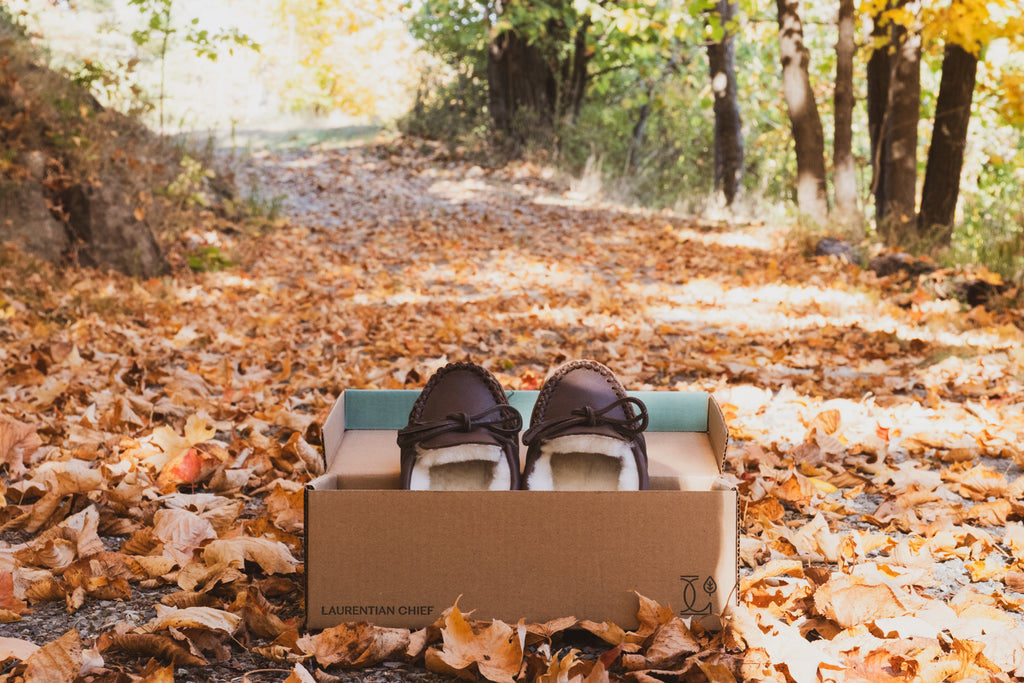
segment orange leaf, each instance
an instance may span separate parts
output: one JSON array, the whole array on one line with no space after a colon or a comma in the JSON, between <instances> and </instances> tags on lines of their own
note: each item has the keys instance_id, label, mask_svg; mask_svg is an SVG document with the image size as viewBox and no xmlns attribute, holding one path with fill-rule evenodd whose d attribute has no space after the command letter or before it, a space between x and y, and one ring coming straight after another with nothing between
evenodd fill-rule
<instances>
[{"instance_id":1,"label":"orange leaf","mask_svg":"<svg viewBox=\"0 0 1024 683\"><path fill-rule=\"evenodd\" d=\"M15 597L13 575L11 572L0 572L0 609L7 610L17 615L24 614L29 611L27 607L27 603Z\"/></svg>"},{"instance_id":2,"label":"orange leaf","mask_svg":"<svg viewBox=\"0 0 1024 683\"><path fill-rule=\"evenodd\" d=\"M519 673L523 660L526 630L525 625L521 623L514 628L500 621L494 621L477 633L464 618L456 603L445 615L442 630L443 645L441 649L432 648L427 652L426 665L437 673L447 673L466 678L474 676L476 672L493 683L514 683L514 677Z\"/></svg>"}]
</instances>

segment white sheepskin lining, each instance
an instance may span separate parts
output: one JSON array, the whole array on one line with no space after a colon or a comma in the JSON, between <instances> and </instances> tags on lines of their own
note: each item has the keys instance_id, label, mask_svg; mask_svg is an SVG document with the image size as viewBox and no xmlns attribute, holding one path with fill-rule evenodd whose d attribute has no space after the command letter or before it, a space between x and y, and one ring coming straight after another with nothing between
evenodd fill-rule
<instances>
[{"instance_id":1,"label":"white sheepskin lining","mask_svg":"<svg viewBox=\"0 0 1024 683\"><path fill-rule=\"evenodd\" d=\"M552 439L541 446L541 454L535 463L526 485L530 490L639 490L639 474L633 452L628 443L611 437L583 434L562 436Z\"/></svg>"},{"instance_id":2,"label":"white sheepskin lining","mask_svg":"<svg viewBox=\"0 0 1024 683\"><path fill-rule=\"evenodd\" d=\"M410 490L509 490L511 486L511 472L503 452L499 446L480 444L466 444L458 446L435 449L424 449L417 446L417 457L411 474Z\"/></svg>"}]
</instances>

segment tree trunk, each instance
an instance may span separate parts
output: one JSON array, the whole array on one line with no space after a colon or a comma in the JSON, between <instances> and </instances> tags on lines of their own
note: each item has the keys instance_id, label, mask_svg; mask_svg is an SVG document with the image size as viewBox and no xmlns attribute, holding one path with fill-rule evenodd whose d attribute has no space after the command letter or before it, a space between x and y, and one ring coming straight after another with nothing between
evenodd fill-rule
<instances>
[{"instance_id":1,"label":"tree trunk","mask_svg":"<svg viewBox=\"0 0 1024 683\"><path fill-rule=\"evenodd\" d=\"M584 98L588 74L588 66L590 59L587 44L587 35L592 22L590 16L584 16L574 35L573 41L574 45L571 57L565 64L565 77L563 104L564 118L572 125L578 121Z\"/></svg>"},{"instance_id":2,"label":"tree trunk","mask_svg":"<svg viewBox=\"0 0 1024 683\"><path fill-rule=\"evenodd\" d=\"M827 217L826 175L824 159L824 135L821 121L809 79L809 52L804 44L802 24L799 14L799 0L776 0L780 33L780 57L782 65L783 88L795 144L797 167L797 200L799 211L818 223L823 223Z\"/></svg>"},{"instance_id":3,"label":"tree trunk","mask_svg":"<svg viewBox=\"0 0 1024 683\"><path fill-rule=\"evenodd\" d=\"M735 0L718 0L717 9L726 30L721 41L709 43L707 49L709 61L711 85L715 96L714 105L715 126L714 131L714 176L715 192L723 194L727 205L731 205L740 189L743 169L743 153L742 126L738 102L734 63L734 41L728 25L735 13Z\"/></svg>"},{"instance_id":4,"label":"tree trunk","mask_svg":"<svg viewBox=\"0 0 1024 683\"><path fill-rule=\"evenodd\" d=\"M872 183L872 191L875 201L875 217L877 225L881 225L884 217L887 205L885 171L886 166L883 162L884 151L887 147L885 136L885 124L890 84L891 62L888 50L889 42L888 38L890 29L882 17L883 9L873 19L872 37L875 43L867 65L867 107L869 134L871 149ZM883 45L877 44L885 40Z\"/></svg>"},{"instance_id":5,"label":"tree trunk","mask_svg":"<svg viewBox=\"0 0 1024 683\"><path fill-rule=\"evenodd\" d=\"M937 100L932 138L929 150L917 230L921 235L936 237L941 245L950 245L958 195L978 61L976 57L957 45L947 44L944 54L940 86Z\"/></svg>"},{"instance_id":6,"label":"tree trunk","mask_svg":"<svg viewBox=\"0 0 1024 683\"><path fill-rule=\"evenodd\" d=\"M834 168L835 206L837 217L848 229L859 228L861 223L857 201L856 171L852 148L852 122L855 101L853 87L853 66L856 49L855 34L855 13L854 0L840 0L838 23L838 40L836 45L837 63L834 102L835 110L835 123L833 156Z\"/></svg>"},{"instance_id":7,"label":"tree trunk","mask_svg":"<svg viewBox=\"0 0 1024 683\"><path fill-rule=\"evenodd\" d=\"M886 206L882 224L884 234L891 245L900 244L915 236L918 123L920 116L920 70L921 42L920 35L908 31L898 25L893 32L893 43L897 49L890 79L889 103L885 131L887 145L884 150Z\"/></svg>"},{"instance_id":8,"label":"tree trunk","mask_svg":"<svg viewBox=\"0 0 1024 683\"><path fill-rule=\"evenodd\" d=\"M648 85L645 100L641 106L637 116L637 120L632 130L629 144L625 171L628 173L638 171L640 164L640 155L646 130L646 126L651 112L651 101L654 95L654 85Z\"/></svg>"},{"instance_id":9,"label":"tree trunk","mask_svg":"<svg viewBox=\"0 0 1024 683\"><path fill-rule=\"evenodd\" d=\"M515 143L520 144L538 132L550 131L553 127L557 94L557 86L555 77L540 51L513 31L505 31L494 38L489 47L487 68L489 103L492 122L496 131L508 135Z\"/></svg>"}]
</instances>

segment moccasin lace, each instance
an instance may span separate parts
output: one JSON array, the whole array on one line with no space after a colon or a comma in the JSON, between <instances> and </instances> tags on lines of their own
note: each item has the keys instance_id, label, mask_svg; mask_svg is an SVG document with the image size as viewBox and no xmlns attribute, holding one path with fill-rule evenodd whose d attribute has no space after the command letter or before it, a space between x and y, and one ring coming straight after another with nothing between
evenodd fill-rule
<instances>
[{"instance_id":1,"label":"moccasin lace","mask_svg":"<svg viewBox=\"0 0 1024 683\"><path fill-rule=\"evenodd\" d=\"M610 427L624 439L629 440L643 432L649 424L649 416L645 405L641 400L634 397L625 397L615 401L600 409L587 405L572 410L569 416L537 425L532 425L523 435L523 442L527 445L554 437L566 429L582 426L588 427L605 426ZM616 408L621 408L628 417L620 418L607 415ZM626 408L627 405L637 406L637 415L628 416L631 411Z\"/></svg>"},{"instance_id":2,"label":"moccasin lace","mask_svg":"<svg viewBox=\"0 0 1024 683\"><path fill-rule=\"evenodd\" d=\"M522 418L518 410L508 404L498 404L476 414L471 415L465 412L452 413L440 420L425 422L414 422L399 431L397 435L397 442L400 448L406 448L447 433L455 432L468 433L481 429L488 431L501 443L506 444L515 439L522 427Z\"/></svg>"}]
</instances>

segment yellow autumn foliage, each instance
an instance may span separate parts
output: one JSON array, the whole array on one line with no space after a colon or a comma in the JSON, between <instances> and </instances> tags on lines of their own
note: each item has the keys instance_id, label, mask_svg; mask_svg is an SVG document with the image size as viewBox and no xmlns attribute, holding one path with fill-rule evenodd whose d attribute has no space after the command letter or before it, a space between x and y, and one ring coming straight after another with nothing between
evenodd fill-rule
<instances>
[{"instance_id":1,"label":"yellow autumn foliage","mask_svg":"<svg viewBox=\"0 0 1024 683\"><path fill-rule=\"evenodd\" d=\"M286 104L294 110L320 113L334 111L360 117L371 116L388 117L400 113L408 104L410 91L415 81L415 46L405 27L401 4L396 0L275 0L270 14L278 19L274 28L277 38L268 45L269 60L277 66L282 76L276 87Z\"/></svg>"}]
</instances>

